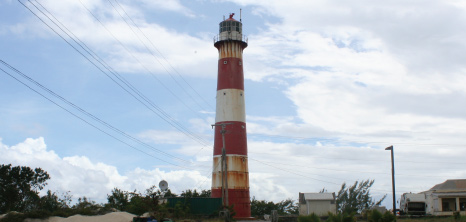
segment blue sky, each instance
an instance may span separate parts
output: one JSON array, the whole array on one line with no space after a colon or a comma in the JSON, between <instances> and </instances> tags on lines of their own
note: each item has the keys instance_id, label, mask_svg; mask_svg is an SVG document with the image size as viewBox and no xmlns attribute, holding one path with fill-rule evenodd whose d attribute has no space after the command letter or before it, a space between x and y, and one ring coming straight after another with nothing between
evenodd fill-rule
<instances>
[{"instance_id":1,"label":"blue sky","mask_svg":"<svg viewBox=\"0 0 466 222\"><path fill-rule=\"evenodd\" d=\"M40 167L50 172L52 178L47 188L59 192L71 191L74 197L86 196L101 202L114 186L129 190L143 190L163 179L168 181L172 190L179 193L188 188L209 189L211 168L215 98L218 55L212 40L218 31L218 23L232 11L238 20L241 7L244 32L248 37L248 48L244 50L245 84L251 195L259 199L278 201L288 198L298 199L298 192L317 192L324 187L331 192L337 192L341 184L366 179L376 179L373 191L376 198L389 193L384 205L391 206L390 154L384 148L391 145L395 147L397 194L423 191L447 179L466 178L466 171L461 168L466 150L466 95L465 84L466 34L464 30L466 5L461 1L397 1L383 2L361 1L354 2L336 1L207 1L91 0L38 1L46 10L35 1L21 1L61 35L62 39L18 1L6 0L0 2L0 59L79 107L145 144L141 144L116 133L78 112L59 100L53 100L117 138L113 138L97 130L29 89L3 72L0 72L0 162ZM65 34L36 9L34 5L49 12L74 35L163 112L150 110L126 92L66 42L85 52ZM198 139L192 139L172 126L177 124ZM19 75L0 63L1 68L25 82ZM46 92L26 82L41 93ZM99 68L104 67L91 59Z\"/></svg>"}]
</instances>

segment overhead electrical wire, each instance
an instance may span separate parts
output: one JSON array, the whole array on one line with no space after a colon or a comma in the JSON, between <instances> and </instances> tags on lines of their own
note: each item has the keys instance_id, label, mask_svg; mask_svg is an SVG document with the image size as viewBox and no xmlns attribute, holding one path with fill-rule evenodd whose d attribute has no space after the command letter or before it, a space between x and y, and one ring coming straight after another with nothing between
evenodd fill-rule
<instances>
[{"instance_id":1,"label":"overhead electrical wire","mask_svg":"<svg viewBox=\"0 0 466 222\"><path fill-rule=\"evenodd\" d=\"M159 54L171 68L174 72L178 74L178 75L189 87L194 93L196 93L199 98L201 98L202 101L213 110L215 110L194 88L186 80L173 66L166 58L158 49L150 38L147 37L147 36L134 21L129 15L126 11L120 4L117 0L114 0L122 10L125 14L139 31L148 41ZM184 89L184 87L182 87L180 88ZM117 9L114 6L115 10ZM109 1L111 4L110 0ZM199 104L198 105L201 107Z\"/></svg>"},{"instance_id":2,"label":"overhead electrical wire","mask_svg":"<svg viewBox=\"0 0 466 222\"><path fill-rule=\"evenodd\" d=\"M117 72L113 69L101 58L77 37L68 29L40 3L36 1L39 5L53 17L63 28L67 30L70 34L64 31L63 29L41 10L29 0L28 1L32 4L43 14L74 41L78 45L89 54L98 62L112 74L115 76L121 81L130 89L150 105L159 111L162 115L166 117L170 120L175 124L184 130L190 135L203 142L204 147L209 142L203 140L202 138L195 135L188 130L181 124L179 123L168 114L156 105L139 91L123 77ZM114 38L117 41L136 59L132 53L100 22L101 21L96 17L88 10ZM171 92L160 80L159 81L162 85ZM154 78L158 79L154 75ZM141 102L143 101L137 100Z\"/></svg>"},{"instance_id":3,"label":"overhead electrical wire","mask_svg":"<svg viewBox=\"0 0 466 222\"><path fill-rule=\"evenodd\" d=\"M287 166L298 167L314 169L323 170L333 171L348 172L360 173L371 174L376 174L391 175L391 173L374 172L366 171L349 170L341 169L335 169L318 167L306 166L297 164L293 164L274 162L263 161L261 162L272 164L276 164L282 166ZM425 177L425 175L413 175L396 173L397 176L401 176L420 177ZM432 175L429 177L436 177L443 178L446 176L438 176Z\"/></svg>"},{"instance_id":4,"label":"overhead electrical wire","mask_svg":"<svg viewBox=\"0 0 466 222\"><path fill-rule=\"evenodd\" d=\"M115 75L117 79L123 82L130 90L134 92L145 101L150 104L153 102L148 102L148 99L133 86L118 74L99 57L99 59L96 59L97 55L91 50L86 46L87 50L83 48L84 43L78 38L73 34L72 34L78 41L78 42L65 31L58 25L44 13L35 5L31 2L32 6L33 5L47 17L59 28L79 45L106 69L110 71L113 75ZM140 102L144 104L147 107L142 101L138 99L131 93L125 88L123 86L116 82L116 80L111 77L96 64L94 63L81 52L70 43L56 31L45 22L30 9L19 0L17 0L27 8L37 17L57 34L71 46L102 72L105 74L127 92L131 94L134 97ZM133 23L145 37L162 56L176 73L189 85L182 76L181 76L158 50L155 46L140 29L129 16L121 5L115 0L115 1ZM174 121L173 117L172 119L168 114L163 116L169 119L160 118L164 119L166 122L170 122L168 120L170 120ZM254 160L264 165L273 166L257 160ZM333 182L319 180L314 178L310 178L312 179L324 182L332 183ZM109 1L113 8L122 16L111 2ZM127 25L131 27L126 20L122 17L125 21ZM169 73L172 78L176 81L173 76ZM133 29L130 30L132 30L134 34L136 34ZM156 58L156 57L152 52L151 54ZM149 50L147 46L144 44L145 47ZM177 81L177 83L181 88L181 86ZM71 32L67 28L68 32L73 33ZM63 24L61 25L66 28ZM195 89L190 86L193 90ZM5 72L3 69L1 71ZM176 126L175 128L179 130ZM159 117L161 116L158 113ZM49 12L49 14L53 15ZM201 145L205 145L207 144L203 144ZM55 19L59 22L56 18ZM138 39L142 42L139 38ZM166 69L165 66L164 69ZM189 92L188 95L190 95ZM152 109L151 110L154 112ZM298 175L300 174L295 174ZM299 175L302 176L304 175Z\"/></svg>"},{"instance_id":5,"label":"overhead electrical wire","mask_svg":"<svg viewBox=\"0 0 466 222\"><path fill-rule=\"evenodd\" d=\"M387 145L385 144L397 145L401 145L422 146L438 146L459 147L466 148L466 144L452 144L430 143L432 144L426 143L415 143L405 142L407 143L399 142L388 142L378 141L380 142L372 141L367 141L355 140L326 138L306 137L300 137L283 135L269 134L254 133L250 133L251 137L254 136L259 136L273 138L291 139L298 140L310 140L318 142L322 142L345 143L370 144L380 144Z\"/></svg>"},{"instance_id":6,"label":"overhead electrical wire","mask_svg":"<svg viewBox=\"0 0 466 222\"><path fill-rule=\"evenodd\" d=\"M167 161L161 158L157 157L142 150L120 139L99 127L87 120L81 117L77 114L71 111L50 98L19 79L7 71L0 67L0 70L31 90L38 94L75 117L101 132L126 145L133 149L145 154L158 160L166 163L172 165L182 168L189 168L173 163ZM29 81L56 98L64 102L75 109L89 117L97 121L103 125L124 136L140 143L146 144L114 127L89 113L50 90L37 82L31 78L10 65L2 60L0 60L0 63ZM157 151L167 156L180 160L187 161L182 159L152 147L152 146L145 144L148 146L154 148L151 150Z\"/></svg>"},{"instance_id":7,"label":"overhead electrical wire","mask_svg":"<svg viewBox=\"0 0 466 222\"><path fill-rule=\"evenodd\" d=\"M206 110L202 105L198 103L196 99L189 93L186 90L178 81L159 59L149 48L141 39L128 22L122 14L121 14L110 0L108 0L108 1L116 12L122 18L125 23L136 37L152 56L158 62L174 81L184 93L190 97L201 109ZM151 42L153 46L157 51L165 60L168 64L168 62L162 54L155 46L139 28L129 16L123 8L118 4L123 10L128 18L129 18L138 29L146 38L149 42ZM196 93L198 92L196 91L191 87ZM89 9L88 11L91 13Z\"/></svg>"},{"instance_id":8,"label":"overhead electrical wire","mask_svg":"<svg viewBox=\"0 0 466 222\"><path fill-rule=\"evenodd\" d=\"M121 76L102 63L102 61L95 56L88 50L76 39L67 32L54 21L34 4L29 0L28 1L40 12L45 16L80 47L95 60L111 73L115 78L113 78L106 72L89 58L75 46L67 40L39 16L27 6L19 0L18 1L32 13L41 21L61 38L76 51L108 77L125 91L142 104L166 122L182 133L194 140L202 145L207 146L207 142L200 137L194 134L187 129L165 112L159 107L149 100L144 96L128 82ZM123 83L119 83L116 79L120 80ZM123 87L125 84L128 88ZM146 103L142 101L146 101Z\"/></svg>"},{"instance_id":9,"label":"overhead electrical wire","mask_svg":"<svg viewBox=\"0 0 466 222\"><path fill-rule=\"evenodd\" d=\"M91 14L108 33L130 54L132 58L136 60L157 82L161 85L173 96L179 101L188 109L194 113L194 114L200 118L199 114L190 107L168 87L158 78L157 78L155 74L146 67L126 46L110 31L95 14L84 5L81 0L78 0L81 4L88 12L90 14ZM164 65L162 64L158 61L162 66Z\"/></svg>"}]
</instances>

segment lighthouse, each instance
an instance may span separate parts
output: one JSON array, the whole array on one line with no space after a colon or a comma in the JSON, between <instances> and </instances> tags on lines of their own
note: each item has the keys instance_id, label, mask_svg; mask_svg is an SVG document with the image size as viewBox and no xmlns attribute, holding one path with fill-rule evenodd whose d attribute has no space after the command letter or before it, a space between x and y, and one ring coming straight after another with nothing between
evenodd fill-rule
<instances>
[{"instance_id":1,"label":"lighthouse","mask_svg":"<svg viewBox=\"0 0 466 222\"><path fill-rule=\"evenodd\" d=\"M213 160L212 185L212 197L222 197L224 200L224 205L232 206L236 213L235 218L251 218L247 146L247 142L245 112L245 99L244 86L243 63L242 55L244 50L247 46L247 40L242 33L242 23L233 18L234 12L229 17L229 18L219 23L219 35L214 38L214 45L218 50L219 55L218 64L218 78L217 82L215 130Z\"/></svg>"}]
</instances>

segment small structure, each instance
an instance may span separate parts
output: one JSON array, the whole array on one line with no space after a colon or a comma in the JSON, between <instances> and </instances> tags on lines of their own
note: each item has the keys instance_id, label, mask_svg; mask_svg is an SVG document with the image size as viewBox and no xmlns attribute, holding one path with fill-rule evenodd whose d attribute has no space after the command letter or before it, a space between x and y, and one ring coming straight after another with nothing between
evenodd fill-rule
<instances>
[{"instance_id":1,"label":"small structure","mask_svg":"<svg viewBox=\"0 0 466 222\"><path fill-rule=\"evenodd\" d=\"M426 213L426 197L425 193L418 193L420 194L412 193L403 193L400 200L400 214L413 215L425 215Z\"/></svg>"},{"instance_id":2,"label":"small structure","mask_svg":"<svg viewBox=\"0 0 466 222\"><path fill-rule=\"evenodd\" d=\"M436 185L427 191L421 192L426 195L426 213L430 215L442 216L453 215L453 212L459 212L463 215L466 215L466 179L459 179L455 180L446 180L445 182Z\"/></svg>"},{"instance_id":3,"label":"small structure","mask_svg":"<svg viewBox=\"0 0 466 222\"><path fill-rule=\"evenodd\" d=\"M309 215L313 213L319 216L326 216L329 212L335 214L336 210L335 193L299 193L299 215Z\"/></svg>"}]
</instances>

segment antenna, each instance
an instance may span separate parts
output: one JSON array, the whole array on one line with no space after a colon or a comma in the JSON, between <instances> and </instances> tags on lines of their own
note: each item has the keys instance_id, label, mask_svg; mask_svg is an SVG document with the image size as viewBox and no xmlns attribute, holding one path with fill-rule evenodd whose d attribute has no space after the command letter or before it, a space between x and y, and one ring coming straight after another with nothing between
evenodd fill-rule
<instances>
[{"instance_id":1,"label":"antenna","mask_svg":"<svg viewBox=\"0 0 466 222\"><path fill-rule=\"evenodd\" d=\"M242 22L241 16L242 14L242 9L240 7L240 22Z\"/></svg>"},{"instance_id":2,"label":"antenna","mask_svg":"<svg viewBox=\"0 0 466 222\"><path fill-rule=\"evenodd\" d=\"M159 182L159 187L162 192L164 192L168 190L168 182L164 180L163 180Z\"/></svg>"}]
</instances>

